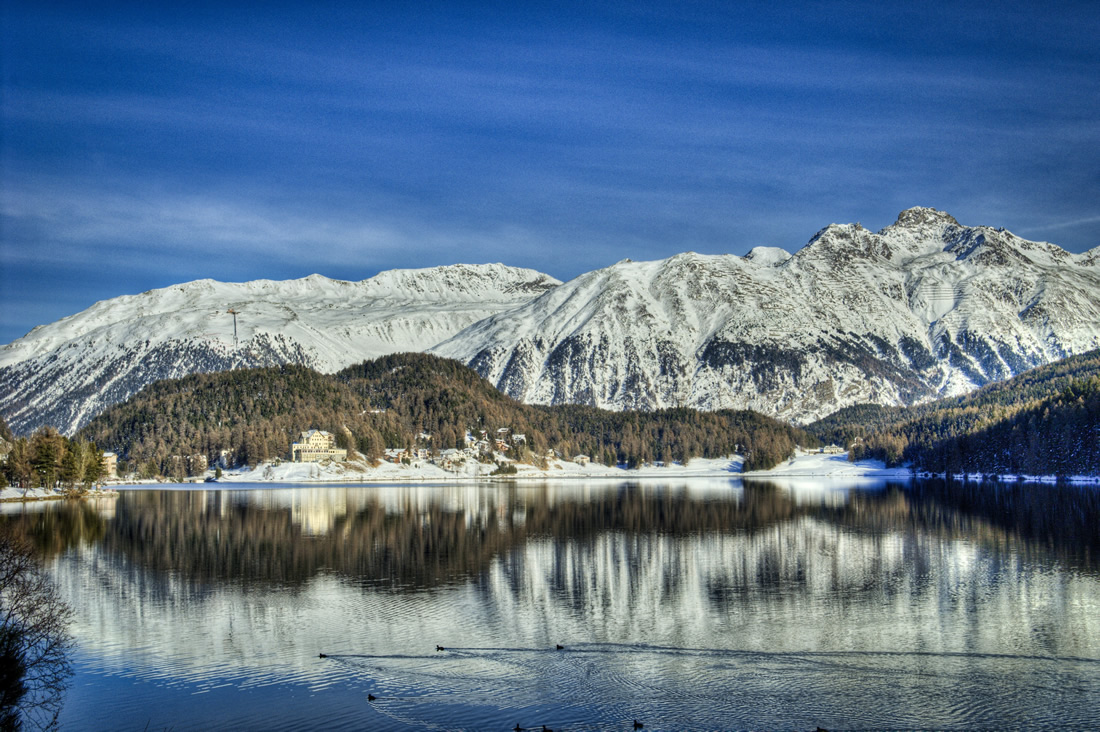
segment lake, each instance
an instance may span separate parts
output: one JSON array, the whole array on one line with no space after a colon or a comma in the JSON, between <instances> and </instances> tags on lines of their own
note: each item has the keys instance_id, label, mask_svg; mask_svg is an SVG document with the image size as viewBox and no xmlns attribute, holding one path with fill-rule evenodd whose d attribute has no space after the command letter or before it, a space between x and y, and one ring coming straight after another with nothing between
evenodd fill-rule
<instances>
[{"instance_id":1,"label":"lake","mask_svg":"<svg viewBox=\"0 0 1100 732\"><path fill-rule=\"evenodd\" d=\"M1100 499L1097 488L1047 485L782 483L698 480L681 483L598 483L273 487L256 490L133 490L114 500L3 505L3 518L29 528L64 596L76 610L74 671L61 716L62 729L450 729L627 730L639 719L648 729L1094 728L1100 718Z\"/></svg>"}]
</instances>

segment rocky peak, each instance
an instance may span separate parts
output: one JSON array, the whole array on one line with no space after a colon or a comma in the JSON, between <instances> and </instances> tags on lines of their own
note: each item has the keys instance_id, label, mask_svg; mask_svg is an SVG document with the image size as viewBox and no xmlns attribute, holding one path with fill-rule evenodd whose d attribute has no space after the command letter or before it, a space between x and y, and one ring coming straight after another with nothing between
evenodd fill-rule
<instances>
[{"instance_id":1,"label":"rocky peak","mask_svg":"<svg viewBox=\"0 0 1100 732\"><path fill-rule=\"evenodd\" d=\"M917 228L933 226L959 225L956 219L945 212L926 207L915 207L902 211L898 216L894 226L908 228Z\"/></svg>"},{"instance_id":2,"label":"rocky peak","mask_svg":"<svg viewBox=\"0 0 1100 732\"><path fill-rule=\"evenodd\" d=\"M824 260L837 265L847 265L855 259L891 257L893 252L881 236L866 229L860 224L837 224L833 223L820 231L796 255L799 260Z\"/></svg>"},{"instance_id":3,"label":"rocky peak","mask_svg":"<svg viewBox=\"0 0 1100 732\"><path fill-rule=\"evenodd\" d=\"M1100 247L1096 247L1079 255L1081 265L1089 267L1100 267Z\"/></svg>"}]
</instances>

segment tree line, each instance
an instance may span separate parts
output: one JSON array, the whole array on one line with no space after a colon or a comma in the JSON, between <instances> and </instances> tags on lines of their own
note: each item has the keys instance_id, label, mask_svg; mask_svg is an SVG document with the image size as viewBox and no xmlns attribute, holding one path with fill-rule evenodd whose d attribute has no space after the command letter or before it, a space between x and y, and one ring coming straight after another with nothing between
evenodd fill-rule
<instances>
[{"instance_id":1,"label":"tree line","mask_svg":"<svg viewBox=\"0 0 1100 732\"><path fill-rule=\"evenodd\" d=\"M29 437L11 437L7 442L8 451L2 466L2 473L8 485L22 489L25 493L34 488L63 489L71 493L87 491L106 476L104 454L95 444L83 439L69 439L51 427L42 427Z\"/></svg>"},{"instance_id":2,"label":"tree line","mask_svg":"<svg viewBox=\"0 0 1100 732\"><path fill-rule=\"evenodd\" d=\"M101 479L99 444L113 449L123 458L119 468L146 477L180 474L191 456L204 456L209 464L252 465L285 455L302 430L314 428L334 433L339 446L376 461L387 448L464 448L467 432L492 436L501 426L526 437L508 456L541 465L552 451L567 459L583 453L597 463L628 466L742 454L746 470L767 469L787 458L798 444L807 448L829 441L847 446L851 459L875 458L937 472L1100 473L1100 426L1097 419L1097 380L1100 376L1100 350L1032 370L967 395L907 408L860 405L844 409L802 430L749 411L702 412L679 408L642 412L614 412L580 405L528 406L505 396L462 363L425 354L396 354L355 365L329 376L295 365L194 375L156 383L97 417L71 440L47 428L27 438L14 438L0 421L0 439L10 452L3 472L11 484L27 488L49 485L75 489Z\"/></svg>"},{"instance_id":3,"label":"tree line","mask_svg":"<svg viewBox=\"0 0 1100 732\"><path fill-rule=\"evenodd\" d=\"M598 463L635 465L738 454L746 455L746 470L771 468L793 453L795 445L816 445L818 440L807 432L749 411L701 412L689 409L669 409L652 412L616 412L581 406L535 406L522 404L499 392L475 372L459 362L424 354L396 354L359 364L329 376L295 365L195 375L154 383L127 401L109 408L79 432L80 439L112 447L139 474L168 474L181 456L199 454L234 465L254 465L265 460L286 456L301 431L313 428L333 433L339 447L360 452L373 461L388 448L427 447L436 450L465 447L467 432L492 438L500 427L524 435L525 441L512 449L508 456L539 465L552 450L567 458L583 453Z\"/></svg>"},{"instance_id":4,"label":"tree line","mask_svg":"<svg viewBox=\"0 0 1100 732\"><path fill-rule=\"evenodd\" d=\"M1091 351L983 388L971 394L908 408L861 405L840 411L808 427L821 439L849 446L849 459L877 458L891 465L908 464L918 469L939 472L982 472L998 474L1051 474L1063 476L1078 474L1100 474L1100 351Z\"/></svg>"}]
</instances>

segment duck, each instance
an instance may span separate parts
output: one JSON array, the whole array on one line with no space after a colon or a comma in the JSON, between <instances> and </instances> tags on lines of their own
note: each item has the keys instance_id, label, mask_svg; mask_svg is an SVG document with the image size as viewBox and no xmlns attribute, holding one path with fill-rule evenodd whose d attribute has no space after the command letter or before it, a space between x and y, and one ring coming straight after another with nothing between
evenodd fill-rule
<instances>
[{"instance_id":1,"label":"duck","mask_svg":"<svg viewBox=\"0 0 1100 732\"><path fill-rule=\"evenodd\" d=\"M372 694L368 694L368 701L372 701L376 700L376 697Z\"/></svg>"},{"instance_id":2,"label":"duck","mask_svg":"<svg viewBox=\"0 0 1100 732\"><path fill-rule=\"evenodd\" d=\"M445 648L439 645L436 645L436 650L437 652L446 650Z\"/></svg>"},{"instance_id":3,"label":"duck","mask_svg":"<svg viewBox=\"0 0 1100 732\"><path fill-rule=\"evenodd\" d=\"M556 646L556 650L563 650L564 648L564 646L560 644L557 644Z\"/></svg>"},{"instance_id":4,"label":"duck","mask_svg":"<svg viewBox=\"0 0 1100 732\"><path fill-rule=\"evenodd\" d=\"M513 732L521 732L523 729L518 722L517 723L513 729Z\"/></svg>"},{"instance_id":5,"label":"duck","mask_svg":"<svg viewBox=\"0 0 1100 732\"><path fill-rule=\"evenodd\" d=\"M327 656L326 654L322 652L321 654L320 652L318 657L322 659L327 658Z\"/></svg>"},{"instance_id":6,"label":"duck","mask_svg":"<svg viewBox=\"0 0 1100 732\"><path fill-rule=\"evenodd\" d=\"M635 719L633 723L633 728L637 730L638 729L642 729L644 728L644 724L636 719Z\"/></svg>"}]
</instances>

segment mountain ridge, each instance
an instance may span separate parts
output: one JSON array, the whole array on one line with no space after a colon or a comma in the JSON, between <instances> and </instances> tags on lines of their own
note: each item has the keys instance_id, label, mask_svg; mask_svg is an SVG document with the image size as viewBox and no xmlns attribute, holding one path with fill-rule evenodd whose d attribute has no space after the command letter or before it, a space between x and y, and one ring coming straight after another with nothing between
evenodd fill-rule
<instances>
[{"instance_id":1,"label":"mountain ridge","mask_svg":"<svg viewBox=\"0 0 1100 732\"><path fill-rule=\"evenodd\" d=\"M1100 344L1100 273L1091 260L1044 243L1027 242L1002 229L960 226L952 216L927 208L905 210L893 225L873 234L858 224L828 225L792 256L779 249L753 250L750 256L681 254L654 262L622 262L581 276L518 307L516 311L486 319L432 349L434 353L466 362L512 397L534 403L579 402L620 409L684 406L703 409L746 408L804 423L851 403L870 402L901 404L963 391Z\"/></svg>"},{"instance_id":2,"label":"mountain ridge","mask_svg":"<svg viewBox=\"0 0 1100 732\"><path fill-rule=\"evenodd\" d=\"M282 282L263 280L233 284L202 280L97 303L86 311L45 326L0 349L0 412L18 433L49 422L67 433L155 379L232 368L296 363L328 373L366 359L401 351L425 351L469 364L505 394L532 404L576 403L610 409L750 409L796 423L808 423L842 407L865 402L899 405L962 393L1062 357L1100 347L1100 247L1075 255L1046 242L1030 242L1000 228L964 226L946 212L918 206L901 212L894 223L874 233L857 224L828 224L793 254L776 247L755 247L745 255L682 253L646 263L626 259L562 283L546 274L499 264L388 271L358 283L313 276ZM238 347L229 310L237 310Z\"/></svg>"},{"instance_id":3,"label":"mountain ridge","mask_svg":"<svg viewBox=\"0 0 1100 732\"><path fill-rule=\"evenodd\" d=\"M70 434L106 407L122 401L153 381L197 373L282 364L299 364L330 373L360 361L393 352L421 350L492 313L509 308L560 281L530 269L488 264L388 271L356 283L316 275L288 281L258 280L242 283L222 283L208 278L102 301L80 313L34 329L24 337L0 349L0 409L13 429L24 434L45 423Z\"/></svg>"}]
</instances>

